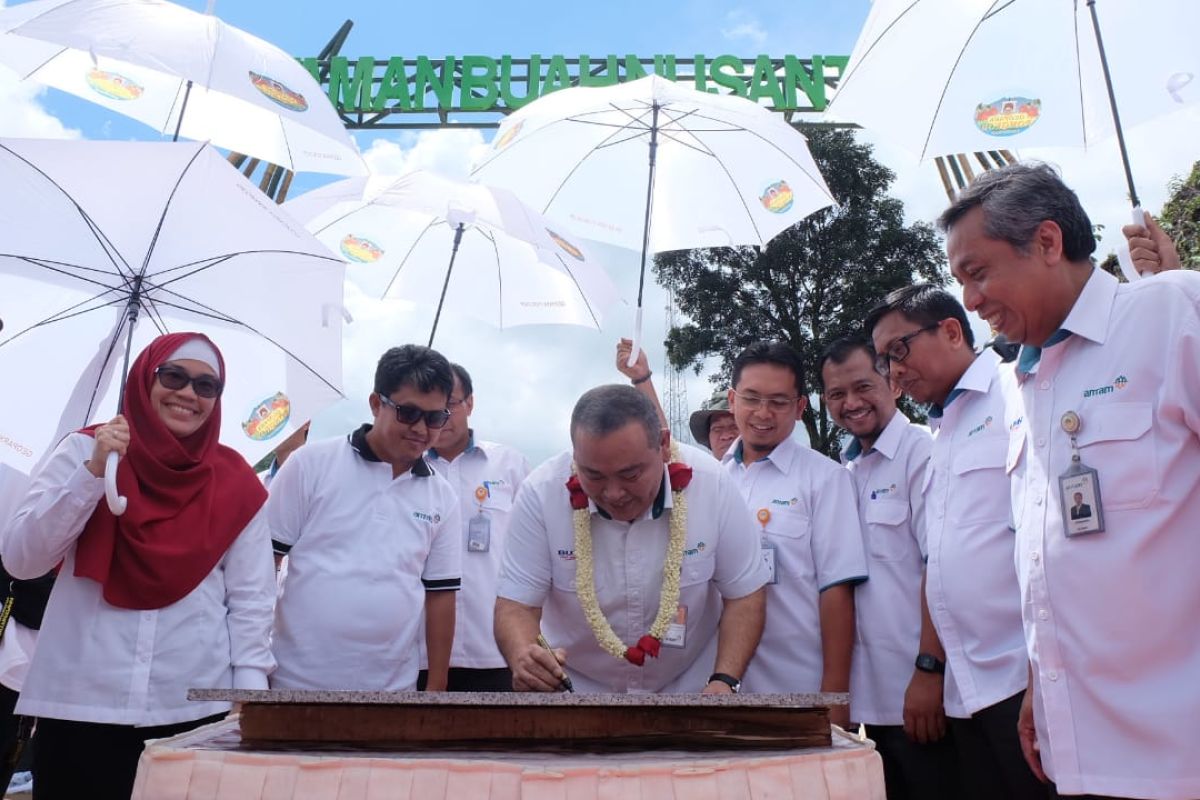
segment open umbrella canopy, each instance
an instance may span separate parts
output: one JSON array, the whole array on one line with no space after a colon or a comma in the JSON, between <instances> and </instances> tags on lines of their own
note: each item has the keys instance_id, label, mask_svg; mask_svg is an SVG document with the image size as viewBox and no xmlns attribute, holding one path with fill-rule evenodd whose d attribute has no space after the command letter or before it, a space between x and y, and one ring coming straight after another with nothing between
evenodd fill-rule
<instances>
[{"instance_id":1,"label":"open umbrella canopy","mask_svg":"<svg viewBox=\"0 0 1200 800\"><path fill-rule=\"evenodd\" d=\"M0 460L26 473L69 431L115 416L131 308L136 314L131 351L134 355L161 332L200 331L221 347L227 367L220 440L254 461L341 394L342 264L209 147L201 144L34 140L0 140L0 355L0 372L7 376L0 398Z\"/></svg>"},{"instance_id":2,"label":"open umbrella canopy","mask_svg":"<svg viewBox=\"0 0 1200 800\"><path fill-rule=\"evenodd\" d=\"M825 116L830 119L855 122L921 157L1004 148L1089 145L1114 133L1114 124L1090 4L1082 0L876 0ZM1200 26L1200 4L1190 0L1096 0L1094 5L1122 124L1129 125L1172 111L1200 97L1200 50L1194 41Z\"/></svg>"},{"instance_id":3,"label":"open umbrella canopy","mask_svg":"<svg viewBox=\"0 0 1200 800\"><path fill-rule=\"evenodd\" d=\"M21 76L60 89L142 122L167 135L205 141L295 170L352 175L365 173L365 165L336 112L316 81L293 57L273 45L220 20L162 0L35 0L0 10L0 61Z\"/></svg>"},{"instance_id":4,"label":"open umbrella canopy","mask_svg":"<svg viewBox=\"0 0 1200 800\"><path fill-rule=\"evenodd\" d=\"M577 87L554 92L514 112L501 124L490 152L475 169L473 176L492 185L505 187L549 217L565 221L585 237L637 250L643 246L651 140L655 140L656 159L648 244L650 252L711 246L761 245L816 210L835 203L808 150L804 137L779 116L742 97L708 94L654 75L606 87Z\"/></svg>"},{"instance_id":5,"label":"open umbrella canopy","mask_svg":"<svg viewBox=\"0 0 1200 800\"><path fill-rule=\"evenodd\" d=\"M579 241L504 190L454 181L429 172L417 171L398 177L351 178L327 185L289 201L284 207L348 264L347 277L371 297L401 299L429 309L439 306L444 289L446 310L457 310L501 328L534 324L568 324L599 328L604 309L617 299L617 291L602 266Z\"/></svg>"}]
</instances>

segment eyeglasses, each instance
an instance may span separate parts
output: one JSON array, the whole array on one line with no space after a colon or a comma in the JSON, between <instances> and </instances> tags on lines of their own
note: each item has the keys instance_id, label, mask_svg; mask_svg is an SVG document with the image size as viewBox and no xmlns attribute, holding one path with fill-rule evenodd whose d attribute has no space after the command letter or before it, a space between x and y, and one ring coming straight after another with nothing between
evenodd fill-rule
<instances>
[{"instance_id":1,"label":"eyeglasses","mask_svg":"<svg viewBox=\"0 0 1200 800\"><path fill-rule=\"evenodd\" d=\"M910 341L923 333L934 330L940 326L941 320L923 327L907 335L898 338L891 343L886 351L877 354L875 360L875 368L882 375L886 376L890 374L891 363L902 363L909 355L911 350Z\"/></svg>"},{"instance_id":2,"label":"eyeglasses","mask_svg":"<svg viewBox=\"0 0 1200 800\"><path fill-rule=\"evenodd\" d=\"M174 391L181 390L191 384L196 397L212 399L219 397L223 390L223 382L213 375L203 374L194 377L181 367L168 364L158 366L154 373L158 381L164 388Z\"/></svg>"},{"instance_id":3,"label":"eyeglasses","mask_svg":"<svg viewBox=\"0 0 1200 800\"><path fill-rule=\"evenodd\" d=\"M440 429L446 425L451 414L447 409L425 410L410 404L397 404L385 395L381 393L377 393L381 401L386 405L394 409L397 421L406 425L414 425L419 421L423 419L428 429Z\"/></svg>"},{"instance_id":4,"label":"eyeglasses","mask_svg":"<svg viewBox=\"0 0 1200 800\"><path fill-rule=\"evenodd\" d=\"M757 395L745 394L735 391L735 396L740 404L747 410L757 410L765 405L773 412L783 412L791 410L799 398L795 396L788 397L778 396L762 397Z\"/></svg>"}]
</instances>

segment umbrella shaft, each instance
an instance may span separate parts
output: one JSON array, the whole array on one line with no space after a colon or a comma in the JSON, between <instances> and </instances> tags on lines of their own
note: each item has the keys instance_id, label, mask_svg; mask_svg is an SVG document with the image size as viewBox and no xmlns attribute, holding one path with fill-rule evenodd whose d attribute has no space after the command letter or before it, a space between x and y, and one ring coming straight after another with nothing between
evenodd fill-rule
<instances>
[{"instance_id":1,"label":"umbrella shaft","mask_svg":"<svg viewBox=\"0 0 1200 800\"><path fill-rule=\"evenodd\" d=\"M1117 104L1114 92L1094 0L1087 0L1093 25L1099 55L1106 86L1119 148L1128 188L1131 202L1134 207L1139 207L1140 203L1133 180L1129 158L1125 142Z\"/></svg>"},{"instance_id":2,"label":"umbrella shaft","mask_svg":"<svg viewBox=\"0 0 1200 800\"><path fill-rule=\"evenodd\" d=\"M124 357L124 364L121 379L119 384L118 413L123 413L125 390L125 378L129 373L133 331L138 318L140 307L140 297L142 277L136 275L133 279L133 287L126 308L126 339Z\"/></svg>"},{"instance_id":3,"label":"umbrella shaft","mask_svg":"<svg viewBox=\"0 0 1200 800\"><path fill-rule=\"evenodd\" d=\"M447 270L429 340L428 346L432 347L433 342L446 295L456 255L464 233L465 223L459 223L455 230L455 234L452 247L452 250Z\"/></svg>"},{"instance_id":4,"label":"umbrella shaft","mask_svg":"<svg viewBox=\"0 0 1200 800\"><path fill-rule=\"evenodd\" d=\"M637 304L638 309L642 308L643 300L644 280L647 260L652 216L652 206L655 177L659 104L655 101L652 105L652 119L650 131L648 177L641 258Z\"/></svg>"},{"instance_id":5,"label":"umbrella shaft","mask_svg":"<svg viewBox=\"0 0 1200 800\"><path fill-rule=\"evenodd\" d=\"M172 141L178 141L182 122L193 83L190 79L187 82L183 99Z\"/></svg>"}]
</instances>

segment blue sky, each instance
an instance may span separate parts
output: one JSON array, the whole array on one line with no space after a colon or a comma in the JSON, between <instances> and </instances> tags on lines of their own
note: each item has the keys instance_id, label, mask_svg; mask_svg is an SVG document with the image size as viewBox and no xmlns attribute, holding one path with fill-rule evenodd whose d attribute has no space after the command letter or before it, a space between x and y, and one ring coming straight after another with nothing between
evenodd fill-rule
<instances>
[{"instance_id":1,"label":"blue sky","mask_svg":"<svg viewBox=\"0 0 1200 800\"><path fill-rule=\"evenodd\" d=\"M356 23L342 54L351 57L499 55L678 55L849 55L870 7L868 0L794 0L790 3L634 2L547 5L482 3L477 1L405 3L293 0L217 0L215 11L223 19L272 42L296 56L314 56L347 17ZM612 308L601 332L580 328L516 328L500 332L456 314L448 305L434 345L473 372L476 389L475 426L484 437L520 446L534 464L565 446L570 409L581 392L592 385L621 379L612 366L615 341L632 330L632 307ZM347 398L314 421L314 436L336 435L364 419L374 362L386 346L427 339L432 310L418 309L399 314L356 298L348 287L347 302L357 320L347 328L344 355ZM16 82L0 68L0 136L82 136L100 139L158 139L156 132L76 98ZM1131 156L1146 209L1156 213L1165 198L1167 182L1174 174L1185 173L1200 155L1200 116L1192 109L1127 131ZM448 132L356 134L359 145L374 170L391 173L421 167L464 178L492 132ZM1100 255L1110 251L1129 212L1115 145L1101 144L1086 152L1062 148L1020 152L1058 165L1095 220L1107 227ZM908 219L932 221L947 202L934 167L892 147L875 132L861 134L876 146L876 156L898 174L892 193L905 201ZM654 289L648 293L645 348L659 380L664 359L664 293ZM616 281L632 295L636 287L637 255L609 247L606 265ZM687 407L695 408L713 392L707 372L686 375ZM302 175L295 183L292 195L330 179ZM182 4L203 11L206 0L183 0ZM910 78L898 64L897 86Z\"/></svg>"}]
</instances>

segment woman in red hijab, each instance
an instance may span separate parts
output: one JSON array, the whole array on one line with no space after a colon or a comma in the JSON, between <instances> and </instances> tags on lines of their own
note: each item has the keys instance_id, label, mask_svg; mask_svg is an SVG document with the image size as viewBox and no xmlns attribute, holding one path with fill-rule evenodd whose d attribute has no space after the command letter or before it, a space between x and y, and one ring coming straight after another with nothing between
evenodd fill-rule
<instances>
[{"instance_id":1,"label":"woman in red hijab","mask_svg":"<svg viewBox=\"0 0 1200 800\"><path fill-rule=\"evenodd\" d=\"M35 798L129 798L144 741L182 732L224 715L229 704L188 702L188 688L267 688L267 675L274 665L268 645L275 587L269 535L261 509L267 495L243 457L218 442L225 369L218 348L199 333L161 335L136 358L127 377L122 416L67 436L33 480L30 492L0 538L4 564L15 577L36 577L62 564L49 600L38 644L17 707L17 714L39 717L33 766ZM109 451L122 455L116 483L128 502L126 514L114 518L103 498L103 467Z\"/></svg>"}]
</instances>

